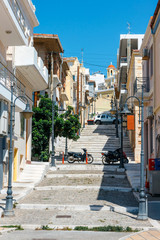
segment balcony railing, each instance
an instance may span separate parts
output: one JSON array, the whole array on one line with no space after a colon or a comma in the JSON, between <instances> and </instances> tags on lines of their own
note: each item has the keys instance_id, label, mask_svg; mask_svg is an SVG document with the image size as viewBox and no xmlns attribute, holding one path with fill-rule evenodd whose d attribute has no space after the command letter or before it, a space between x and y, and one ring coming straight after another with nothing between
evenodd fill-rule
<instances>
[{"instance_id":1,"label":"balcony railing","mask_svg":"<svg viewBox=\"0 0 160 240\"><path fill-rule=\"evenodd\" d=\"M121 84L121 90L127 90L126 85L127 84Z\"/></svg>"},{"instance_id":2,"label":"balcony railing","mask_svg":"<svg viewBox=\"0 0 160 240\"><path fill-rule=\"evenodd\" d=\"M26 37L30 36L30 31L27 26L25 19L19 6L16 0L8 0L11 7L18 22L23 32Z\"/></svg>"},{"instance_id":3,"label":"balcony railing","mask_svg":"<svg viewBox=\"0 0 160 240\"><path fill-rule=\"evenodd\" d=\"M120 62L121 63L127 63L127 57L121 57Z\"/></svg>"},{"instance_id":4,"label":"balcony railing","mask_svg":"<svg viewBox=\"0 0 160 240\"><path fill-rule=\"evenodd\" d=\"M13 91L14 95L18 97L19 96L25 96L25 86L16 78L14 74L10 71L0 62L0 84L4 85L7 89L11 91L11 87L13 84Z\"/></svg>"},{"instance_id":5,"label":"balcony railing","mask_svg":"<svg viewBox=\"0 0 160 240\"><path fill-rule=\"evenodd\" d=\"M149 92L150 90L149 77L137 77L135 80L133 87L133 92L134 94L139 93L143 92L142 91L142 87L143 87L143 91L145 92Z\"/></svg>"}]
</instances>

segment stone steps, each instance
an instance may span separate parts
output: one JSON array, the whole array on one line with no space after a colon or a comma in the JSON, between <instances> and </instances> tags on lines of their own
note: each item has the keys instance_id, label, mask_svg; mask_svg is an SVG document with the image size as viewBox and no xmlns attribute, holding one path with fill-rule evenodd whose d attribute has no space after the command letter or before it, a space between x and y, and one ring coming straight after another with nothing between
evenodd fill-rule
<instances>
[{"instance_id":1,"label":"stone steps","mask_svg":"<svg viewBox=\"0 0 160 240\"><path fill-rule=\"evenodd\" d=\"M95 161L101 162L101 152L112 151L117 150L115 149L120 148L120 138L116 138L115 133L115 126L113 125L89 125L84 128L81 133L80 138L76 141L72 141L70 145L69 147L68 145L68 151L83 152L82 148L86 148L88 153L92 154L94 158L94 162ZM134 155L131 149L128 137L124 135L123 141L124 151L131 162L134 158ZM56 147L56 151L59 152L65 151L65 143L64 145L60 144L62 145Z\"/></svg>"}]
</instances>

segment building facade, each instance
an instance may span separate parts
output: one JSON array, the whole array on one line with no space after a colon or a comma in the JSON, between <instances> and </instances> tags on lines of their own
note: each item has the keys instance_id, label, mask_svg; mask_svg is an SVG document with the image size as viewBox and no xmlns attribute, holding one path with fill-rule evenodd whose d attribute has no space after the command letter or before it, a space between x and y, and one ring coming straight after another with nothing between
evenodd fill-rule
<instances>
[{"instance_id":1,"label":"building facade","mask_svg":"<svg viewBox=\"0 0 160 240\"><path fill-rule=\"evenodd\" d=\"M1 177L0 182L0 190L7 182L7 178L9 154L8 155L9 143L9 137L8 133L10 128L10 108L11 96L13 92L13 99L15 102L15 113L13 117L15 118L13 135L13 181L16 181L19 175L20 171L24 166L27 163L31 161L32 120L24 120L24 119L21 113L25 108L27 102L19 96L25 96L32 106L32 93L33 91L47 88L48 84L48 72L43 63L42 59L38 57L37 53L33 45L33 29L39 24L35 14L35 8L31 0L14 1L8 0L6 1L2 0L0 3L0 21L6 24L1 24L0 31L0 107L1 114L0 117L1 124L0 137L0 173ZM14 100L18 97L18 100Z\"/></svg>"}]
</instances>

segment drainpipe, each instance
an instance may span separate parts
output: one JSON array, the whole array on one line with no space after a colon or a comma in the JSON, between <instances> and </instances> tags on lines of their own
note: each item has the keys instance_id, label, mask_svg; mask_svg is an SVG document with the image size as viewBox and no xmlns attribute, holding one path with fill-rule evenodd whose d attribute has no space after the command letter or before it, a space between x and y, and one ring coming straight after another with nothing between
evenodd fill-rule
<instances>
[{"instance_id":1,"label":"drainpipe","mask_svg":"<svg viewBox=\"0 0 160 240\"><path fill-rule=\"evenodd\" d=\"M155 49L155 34L151 35L153 36L153 83L154 81L153 88L153 106L154 122L154 132L153 130L154 134L153 138L154 140L154 157L158 156L157 155L157 145L156 138L157 134L156 123L156 112L154 112L154 110L156 107L156 96L155 92L156 86L156 74L155 76L156 71L156 67L155 52L156 54Z\"/></svg>"}]
</instances>

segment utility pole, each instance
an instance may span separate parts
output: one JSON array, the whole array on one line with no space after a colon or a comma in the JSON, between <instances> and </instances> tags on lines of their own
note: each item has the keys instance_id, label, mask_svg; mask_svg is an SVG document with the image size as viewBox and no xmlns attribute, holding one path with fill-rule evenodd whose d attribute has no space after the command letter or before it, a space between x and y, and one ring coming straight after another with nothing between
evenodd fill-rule
<instances>
[{"instance_id":1,"label":"utility pole","mask_svg":"<svg viewBox=\"0 0 160 240\"><path fill-rule=\"evenodd\" d=\"M83 68L83 47L81 50L82 60L81 64Z\"/></svg>"},{"instance_id":2,"label":"utility pole","mask_svg":"<svg viewBox=\"0 0 160 240\"><path fill-rule=\"evenodd\" d=\"M129 65L131 56L131 39L129 39L131 38L127 39L127 71L129 69ZM128 23L127 22L128 26L128 34L130 34L130 31L131 27L130 29L130 24Z\"/></svg>"},{"instance_id":3,"label":"utility pole","mask_svg":"<svg viewBox=\"0 0 160 240\"><path fill-rule=\"evenodd\" d=\"M79 65L77 68L77 115L79 115Z\"/></svg>"}]
</instances>

